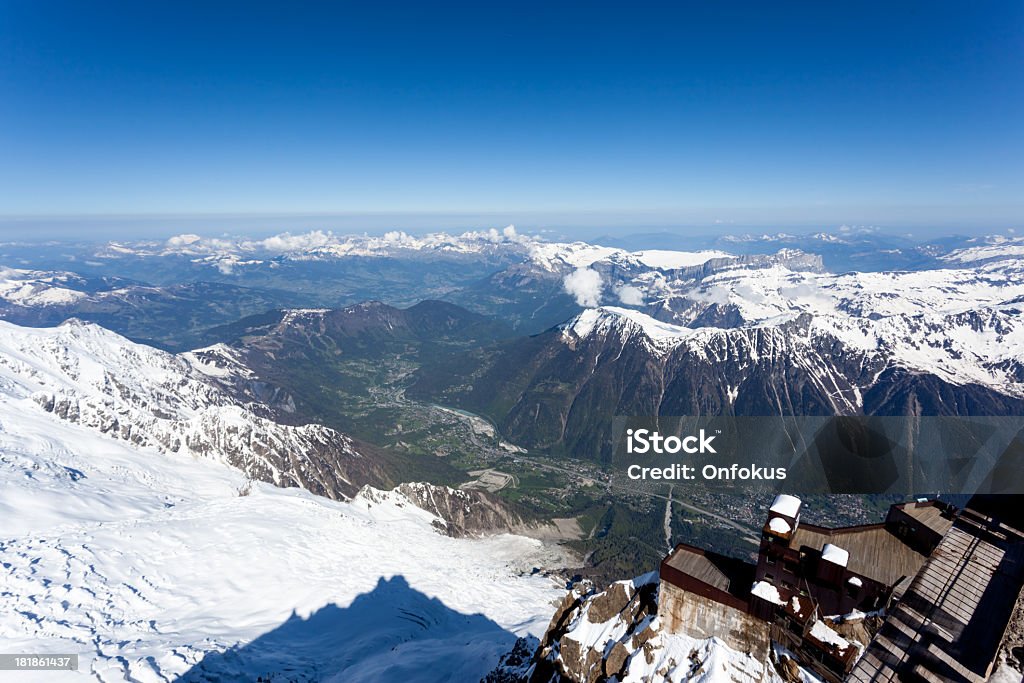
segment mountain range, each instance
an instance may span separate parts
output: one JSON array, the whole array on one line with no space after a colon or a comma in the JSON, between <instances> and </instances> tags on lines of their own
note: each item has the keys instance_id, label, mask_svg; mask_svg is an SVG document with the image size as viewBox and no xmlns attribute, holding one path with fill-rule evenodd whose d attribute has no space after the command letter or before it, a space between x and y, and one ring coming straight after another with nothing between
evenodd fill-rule
<instances>
[{"instance_id":1,"label":"mountain range","mask_svg":"<svg viewBox=\"0 0 1024 683\"><path fill-rule=\"evenodd\" d=\"M651 566L674 541L702 539L718 550L743 553L759 513L746 501L711 515L704 500L617 493L608 482L612 418L621 415L1018 415L1024 413L1024 241L1008 238L878 242L863 234L765 235L702 240L650 235L621 243L551 242L505 229L451 236L287 234L261 240L183 236L161 241L78 246L59 257L50 249L0 245L0 253L20 255L0 279L0 649L13 652L37 648L81 653L81 671L99 680L428 680L438 661L458 680L586 679L596 670L640 680L687 675L692 657L741 681L776 672L715 642L677 639L652 624L650 577L585 589L571 574L622 579ZM871 501L847 501L854 519L871 511Z\"/></svg>"}]
</instances>

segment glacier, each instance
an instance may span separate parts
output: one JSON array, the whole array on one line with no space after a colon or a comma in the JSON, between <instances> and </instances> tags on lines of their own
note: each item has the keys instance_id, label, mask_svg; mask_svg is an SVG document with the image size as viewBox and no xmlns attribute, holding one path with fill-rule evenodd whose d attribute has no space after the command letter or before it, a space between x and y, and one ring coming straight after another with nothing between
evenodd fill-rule
<instances>
[{"instance_id":1,"label":"glacier","mask_svg":"<svg viewBox=\"0 0 1024 683\"><path fill-rule=\"evenodd\" d=\"M185 388L198 381L182 359L166 354L149 357L131 373L116 364L142 350L100 329L24 330L5 324L0 342L0 538L0 652L80 653L79 672L5 672L5 680L36 681L92 679L102 681L249 680L287 670L290 680L399 681L476 680L488 672L519 637L541 636L565 585L533 568L565 565L563 550L523 536L500 534L474 539L452 538L437 532L438 518L399 493L364 489L347 501L327 499L298 487L280 488L255 480L220 458L116 438L89 423L64 420L32 398L44 386L118 409L110 396L96 390L114 376L149 394L129 393L126 403L163 398L160 384L186 377ZM181 410L203 410L198 391Z\"/></svg>"}]
</instances>

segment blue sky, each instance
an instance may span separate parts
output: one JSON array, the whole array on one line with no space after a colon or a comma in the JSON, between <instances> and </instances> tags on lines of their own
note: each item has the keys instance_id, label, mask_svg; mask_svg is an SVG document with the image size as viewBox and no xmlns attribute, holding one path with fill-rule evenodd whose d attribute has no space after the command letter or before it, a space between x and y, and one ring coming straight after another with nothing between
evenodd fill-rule
<instances>
[{"instance_id":1,"label":"blue sky","mask_svg":"<svg viewBox=\"0 0 1024 683\"><path fill-rule=\"evenodd\" d=\"M41 229L58 224L101 225L107 216L142 224L171 215L217 228L272 215L287 230L290 215L315 223L376 227L484 222L534 225L827 227L850 223L921 229L995 230L1024 226L1024 2L558 4L58 2L0 0L0 216L29 217ZM7 233L27 223L0 221Z\"/></svg>"}]
</instances>

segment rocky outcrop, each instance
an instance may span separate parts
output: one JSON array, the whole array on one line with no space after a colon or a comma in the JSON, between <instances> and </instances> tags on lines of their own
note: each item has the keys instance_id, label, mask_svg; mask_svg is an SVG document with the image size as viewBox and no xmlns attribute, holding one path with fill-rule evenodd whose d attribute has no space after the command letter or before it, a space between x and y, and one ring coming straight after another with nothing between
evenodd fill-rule
<instances>
[{"instance_id":1,"label":"rocky outcrop","mask_svg":"<svg viewBox=\"0 0 1024 683\"><path fill-rule=\"evenodd\" d=\"M528 680L534 663L534 657L539 643L535 637L518 637L512 649L502 657L498 666L482 679L480 683L522 683Z\"/></svg>"},{"instance_id":2,"label":"rocky outcrop","mask_svg":"<svg viewBox=\"0 0 1024 683\"><path fill-rule=\"evenodd\" d=\"M536 683L551 681L572 681L578 683L596 683L614 677L624 679L629 659L642 652L656 631L651 627L657 612L657 575L652 573L633 580L613 583L606 590L599 592L583 587L570 592L557 610L537 652L537 662L529 680ZM592 635L600 631L599 641L594 643Z\"/></svg>"},{"instance_id":3,"label":"rocky outcrop","mask_svg":"<svg viewBox=\"0 0 1024 683\"><path fill-rule=\"evenodd\" d=\"M436 518L433 524L439 533L456 538L480 536L494 533L521 532L524 526L524 520L500 500L484 492L463 490L420 482L402 483L391 491L384 491L368 486L359 491L358 497L371 504L398 500L399 504L408 503L429 513Z\"/></svg>"},{"instance_id":4,"label":"rocky outcrop","mask_svg":"<svg viewBox=\"0 0 1024 683\"><path fill-rule=\"evenodd\" d=\"M521 641L485 679L485 683L602 683L614 681L642 681L651 683L689 681L704 683L780 682L782 678L767 655L760 657L732 649L716 638L701 639L666 631L658 617L659 584L657 572L631 580L617 582L600 591L585 583L577 585L566 595L554 614L546 632L528 663L524 661L525 641ZM798 677L805 674L793 663L789 667Z\"/></svg>"},{"instance_id":5,"label":"rocky outcrop","mask_svg":"<svg viewBox=\"0 0 1024 683\"><path fill-rule=\"evenodd\" d=\"M413 502L417 506L434 514L445 522L444 533L454 537L474 536L489 533L510 531L523 524L522 518L510 509L498 499L480 491L468 491L423 483L416 482L399 484L396 490Z\"/></svg>"}]
</instances>

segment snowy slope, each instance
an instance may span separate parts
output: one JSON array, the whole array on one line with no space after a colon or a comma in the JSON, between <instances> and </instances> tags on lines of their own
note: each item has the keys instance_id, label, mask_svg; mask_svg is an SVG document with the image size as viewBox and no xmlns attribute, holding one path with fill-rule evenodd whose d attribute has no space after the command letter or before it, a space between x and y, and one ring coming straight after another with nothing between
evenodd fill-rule
<instances>
[{"instance_id":1,"label":"snowy slope","mask_svg":"<svg viewBox=\"0 0 1024 683\"><path fill-rule=\"evenodd\" d=\"M640 338L655 352L664 353L682 344L688 339L700 334L697 330L660 321L636 310L612 306L604 306L599 308L585 310L563 326L564 332L581 339L593 335L603 335L614 334L625 340Z\"/></svg>"},{"instance_id":2,"label":"snowy slope","mask_svg":"<svg viewBox=\"0 0 1024 683\"><path fill-rule=\"evenodd\" d=\"M1024 396L1024 249L1024 241L989 237L981 245L955 250L942 258L950 267L913 271L827 273L808 255L792 250L754 257L735 257L723 252L646 251L633 253L583 244L531 244L531 256L539 267L561 273L584 267L599 272L599 299L627 302L627 306L607 305L583 313L563 326L579 337L612 330L623 336L636 335L656 353L665 354L682 345L700 351L731 335L733 330L782 329L793 343L805 340L809 349L829 348L833 343L882 367L895 366L934 375L953 384L979 384L1016 397Z\"/></svg>"},{"instance_id":3,"label":"snowy slope","mask_svg":"<svg viewBox=\"0 0 1024 683\"><path fill-rule=\"evenodd\" d=\"M944 269L924 271L832 274L794 271L784 266L726 269L697 281L667 279L662 273L644 273L628 283L644 292L649 304L643 311L607 306L584 312L564 325L576 338L612 330L623 336L638 335L655 353L664 354L682 346L698 351L712 347L716 339L739 338L744 330L784 330L790 344L804 343L809 353L835 345L881 367L897 366L934 375L953 384L979 384L1011 396L1024 396L1024 322L1020 319L1024 296L1024 268L1021 261L1012 260L975 269ZM732 316L729 324L708 324L704 321L709 312Z\"/></svg>"},{"instance_id":4,"label":"snowy slope","mask_svg":"<svg viewBox=\"0 0 1024 683\"><path fill-rule=\"evenodd\" d=\"M955 263L962 263L966 264L991 261L1024 258L1024 238L1013 238L1002 236L990 236L971 240L972 244L955 250L943 256L943 260Z\"/></svg>"},{"instance_id":5,"label":"snowy slope","mask_svg":"<svg viewBox=\"0 0 1024 683\"><path fill-rule=\"evenodd\" d=\"M38 271L0 267L0 301L17 306L27 307L34 306L53 306L73 303L87 297L83 289L85 284L81 277L71 273Z\"/></svg>"},{"instance_id":6,"label":"snowy slope","mask_svg":"<svg viewBox=\"0 0 1024 683\"><path fill-rule=\"evenodd\" d=\"M452 539L433 530L437 518L397 495L377 492L343 504L302 491L249 482L245 474L213 458L116 439L48 412L26 392L28 381L53 390L57 381L85 388L105 381L100 364L81 362L53 368L45 364L46 352L22 347L15 359L6 353L19 332L3 327L5 354L0 386L0 652L80 653L80 673L5 674L5 680L125 680L170 681L194 668L207 655L241 645L223 656L213 655L186 680L253 680L288 665L291 680L444 680L441 671L451 671L457 680L475 680L488 671L519 635L541 633L562 590L550 579L528 573L533 566L558 566L563 558L533 539L504 535L478 540ZM138 366L138 376L156 387L182 368L172 356L164 365ZM129 352L99 348L109 343L96 331L75 342L100 354ZM186 399L180 410L199 410Z\"/></svg>"},{"instance_id":7,"label":"snowy slope","mask_svg":"<svg viewBox=\"0 0 1024 683\"><path fill-rule=\"evenodd\" d=\"M285 486L300 486L333 498L353 494L365 481L375 481L375 465L362 455L348 436L319 425L289 426L273 422L265 405L239 401L219 383L231 376L246 380L246 370L222 353L192 353L178 356L132 342L101 327L73 320L54 328L24 328L0 321L0 381L11 396L31 401L58 418L135 445L219 460L243 469L252 478Z\"/></svg>"},{"instance_id":8,"label":"snowy slope","mask_svg":"<svg viewBox=\"0 0 1024 683\"><path fill-rule=\"evenodd\" d=\"M714 258L732 259L736 257L721 251L682 252L671 250L647 250L633 253L635 257L643 264L652 268L668 270L685 268L700 265Z\"/></svg>"}]
</instances>

